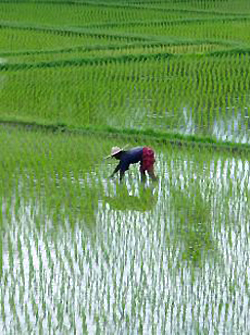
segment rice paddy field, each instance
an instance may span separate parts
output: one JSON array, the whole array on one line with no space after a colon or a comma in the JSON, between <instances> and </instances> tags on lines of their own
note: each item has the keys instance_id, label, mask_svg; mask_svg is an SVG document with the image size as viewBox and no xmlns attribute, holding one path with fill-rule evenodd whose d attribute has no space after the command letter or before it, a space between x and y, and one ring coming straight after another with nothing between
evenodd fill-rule
<instances>
[{"instance_id":1,"label":"rice paddy field","mask_svg":"<svg viewBox=\"0 0 250 335\"><path fill-rule=\"evenodd\" d=\"M250 141L250 2L246 0L181 0L43 1L0 1L0 205L0 335L49 334L68 335L103 334L189 334L250 334L250 269L249 265L250 169L249 159ZM104 160L113 146L127 145L131 148L137 146L152 146L156 155L155 170L159 181L141 183L138 168L134 164L126 174L123 183L109 177L117 164L112 160Z\"/></svg>"}]
</instances>

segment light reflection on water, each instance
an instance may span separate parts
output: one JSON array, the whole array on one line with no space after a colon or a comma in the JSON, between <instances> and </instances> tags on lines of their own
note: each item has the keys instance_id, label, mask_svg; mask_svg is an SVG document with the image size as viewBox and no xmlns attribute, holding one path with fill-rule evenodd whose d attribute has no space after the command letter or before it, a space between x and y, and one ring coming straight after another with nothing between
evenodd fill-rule
<instances>
[{"instance_id":1,"label":"light reflection on water","mask_svg":"<svg viewBox=\"0 0 250 335\"><path fill-rule=\"evenodd\" d=\"M153 127L155 129L188 135L201 135L211 137L218 140L240 143L250 143L250 126L248 106L242 107L227 107L210 110L196 109L196 108L184 106L176 111L167 110L164 112L154 112L151 106L144 102L144 105L137 107L133 107L132 118L128 118L125 123L125 126L131 128Z\"/></svg>"},{"instance_id":2,"label":"light reflection on water","mask_svg":"<svg viewBox=\"0 0 250 335\"><path fill-rule=\"evenodd\" d=\"M22 208L19 218L13 219L9 230L5 232L3 248L3 273L0 291L1 301L0 334L23 334L49 333L58 334L137 334L195 334L199 333L240 334L247 333L250 328L248 318L250 301L248 293L249 281L249 205L248 194L250 182L248 162L236 158L206 161L202 164L191 160L187 153L186 157L167 158L163 156L156 162L160 179L157 186L148 183L144 191L152 205L150 209L133 203L141 197L139 182L134 169L126 179L128 193L119 194L119 184L107 185L103 199L99 199L94 229L95 234L90 235L82 221L77 222L73 231L69 224L56 230L52 222L40 219L41 231L35 230L35 212L27 206ZM202 204L209 204L210 215L204 225L200 223L203 229L203 235L191 227L198 227L197 222L199 206L193 207L192 191L200 190ZM202 249L195 260L196 253L186 249L190 247L190 241L196 243L196 247ZM209 236L209 241L203 241L203 236ZM133 201L127 205L131 196Z\"/></svg>"},{"instance_id":3,"label":"light reflection on water","mask_svg":"<svg viewBox=\"0 0 250 335\"><path fill-rule=\"evenodd\" d=\"M235 142L240 143L250 143L250 126L248 120L249 117L248 112L248 107L235 109L234 107L231 108L227 107L224 111L221 107L218 113L210 111L196 111L191 108L187 109L185 106L183 109L183 124L181 124L180 129L175 129L181 131L181 133L189 135L190 134L200 134L204 135L211 136L218 140ZM213 121L209 124L199 125L195 119L195 115L200 113L204 113L204 115L211 113L213 114Z\"/></svg>"}]
</instances>

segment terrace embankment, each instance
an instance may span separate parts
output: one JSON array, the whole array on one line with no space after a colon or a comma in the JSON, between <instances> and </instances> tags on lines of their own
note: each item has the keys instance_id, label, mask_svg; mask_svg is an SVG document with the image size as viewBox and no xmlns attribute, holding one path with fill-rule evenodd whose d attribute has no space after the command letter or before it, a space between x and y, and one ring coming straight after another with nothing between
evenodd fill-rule
<instances>
[{"instance_id":1,"label":"terrace embankment","mask_svg":"<svg viewBox=\"0 0 250 335\"><path fill-rule=\"evenodd\" d=\"M169 133L157 131L153 129L136 130L130 129L123 129L108 127L93 127L89 126L83 127L68 127L62 124L45 124L11 121L0 121L1 128L17 128L35 132L40 131L47 133L59 133L85 135L95 135L101 138L107 138L122 141L129 141L142 143L145 142L149 143L151 142L161 144L169 144L180 147L194 147L202 149L203 148L213 149L215 151L225 151L237 153L245 152L250 150L250 144L246 143L238 143L226 141L219 141L211 137L204 137L196 135L184 135L176 133Z\"/></svg>"}]
</instances>

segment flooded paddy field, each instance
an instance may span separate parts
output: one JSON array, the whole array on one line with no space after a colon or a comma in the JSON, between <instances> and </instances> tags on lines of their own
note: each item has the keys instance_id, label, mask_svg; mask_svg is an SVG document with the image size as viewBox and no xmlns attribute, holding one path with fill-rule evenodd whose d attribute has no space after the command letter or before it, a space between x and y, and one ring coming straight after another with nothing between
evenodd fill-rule
<instances>
[{"instance_id":1,"label":"flooded paddy field","mask_svg":"<svg viewBox=\"0 0 250 335\"><path fill-rule=\"evenodd\" d=\"M125 1L8 1L0 3L0 206L0 334L116 335L153 334L250 334L249 302L249 207L250 175L249 161L250 125L249 121L250 15L249 0ZM127 144L131 148L137 146L152 146L156 154L155 170L159 181L141 184L138 168L134 166L127 172L123 184L108 178L116 164L111 160L103 160L114 146L122 147Z\"/></svg>"},{"instance_id":2,"label":"flooded paddy field","mask_svg":"<svg viewBox=\"0 0 250 335\"><path fill-rule=\"evenodd\" d=\"M249 196L250 180L247 156L225 152L214 152L207 149L183 148L167 145L153 145L157 155L156 170L159 179L157 183L148 182L143 186L140 182L137 167L131 168L122 186L115 180L107 179L115 164L111 161L101 162L114 140L103 140L102 150L95 152L95 140L100 142L102 138L37 133L4 129L1 133L1 139L12 151L3 149L1 171L4 177L1 192L2 215L1 219L0 288L1 303L0 324L1 334L165 334L246 334L249 330ZM9 161L12 168L6 171Z\"/></svg>"}]
</instances>

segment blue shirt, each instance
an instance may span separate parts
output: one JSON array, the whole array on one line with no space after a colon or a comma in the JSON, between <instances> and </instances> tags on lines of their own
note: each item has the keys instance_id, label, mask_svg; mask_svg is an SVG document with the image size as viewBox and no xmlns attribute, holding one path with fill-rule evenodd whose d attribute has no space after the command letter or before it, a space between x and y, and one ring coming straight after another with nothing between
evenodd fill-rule
<instances>
[{"instance_id":1,"label":"blue shirt","mask_svg":"<svg viewBox=\"0 0 250 335\"><path fill-rule=\"evenodd\" d=\"M142 161L143 151L143 147L136 147L122 153L122 156L121 156L119 165L116 167L122 172L124 172L129 169L129 165L132 164L137 163Z\"/></svg>"}]
</instances>

